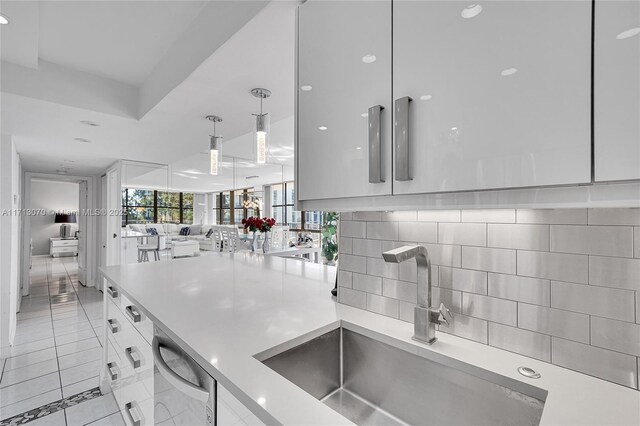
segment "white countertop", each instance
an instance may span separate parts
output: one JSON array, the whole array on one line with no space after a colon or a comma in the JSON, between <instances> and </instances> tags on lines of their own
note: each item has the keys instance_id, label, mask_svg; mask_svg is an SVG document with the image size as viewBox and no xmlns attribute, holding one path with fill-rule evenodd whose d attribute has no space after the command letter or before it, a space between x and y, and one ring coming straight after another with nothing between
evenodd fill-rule
<instances>
[{"instance_id":1,"label":"white countertop","mask_svg":"<svg viewBox=\"0 0 640 426\"><path fill-rule=\"evenodd\" d=\"M234 255L218 254L166 262L153 262L101 268L107 278L128 296L218 381L267 424L303 425L336 425L352 423L255 359L255 354L322 328L329 330L340 321L371 330L384 337L399 341L403 347L429 358L436 352L549 391L541 420L541 425L640 425L640 392L543 362L443 333L437 333L438 341L431 347L411 340L414 325L337 303L329 294L335 280L335 268L287 259L243 253ZM534 368L542 374L542 378L535 380L523 378L515 369L522 365Z\"/></svg>"}]
</instances>

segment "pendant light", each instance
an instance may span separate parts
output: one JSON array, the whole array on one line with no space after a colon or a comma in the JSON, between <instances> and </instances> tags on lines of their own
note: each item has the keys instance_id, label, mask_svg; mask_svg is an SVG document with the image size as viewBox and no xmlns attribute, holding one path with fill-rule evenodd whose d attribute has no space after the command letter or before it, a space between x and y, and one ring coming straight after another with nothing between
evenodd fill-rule
<instances>
[{"instance_id":1,"label":"pendant light","mask_svg":"<svg viewBox=\"0 0 640 426\"><path fill-rule=\"evenodd\" d=\"M263 100L271 96L271 91L263 88L255 88L251 90L251 94L255 97L260 98L260 114L254 114L256 118L255 145L256 153L256 163L260 164L264 164L267 162L268 148L268 142L269 120L267 113L263 113Z\"/></svg>"},{"instance_id":2,"label":"pendant light","mask_svg":"<svg viewBox=\"0 0 640 426\"><path fill-rule=\"evenodd\" d=\"M222 137L216 135L216 123L222 122L222 118L218 116L213 115L209 115L204 117L213 123L213 135L210 136L210 175L219 175L221 170L220 166L221 154L221 141Z\"/></svg>"}]
</instances>

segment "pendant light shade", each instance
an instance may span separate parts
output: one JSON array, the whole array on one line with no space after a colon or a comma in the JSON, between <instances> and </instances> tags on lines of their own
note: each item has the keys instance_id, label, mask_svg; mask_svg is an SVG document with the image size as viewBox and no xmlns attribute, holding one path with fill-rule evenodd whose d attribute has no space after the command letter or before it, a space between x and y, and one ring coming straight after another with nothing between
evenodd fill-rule
<instances>
[{"instance_id":1,"label":"pendant light shade","mask_svg":"<svg viewBox=\"0 0 640 426\"><path fill-rule=\"evenodd\" d=\"M268 155L269 129L269 118L267 113L263 113L262 105L263 100L271 96L271 92L269 90L262 88L256 88L251 90L251 94L255 97L260 98L260 114L254 114L256 117L256 127L254 139L255 140L256 160L256 164L266 164Z\"/></svg>"},{"instance_id":2,"label":"pendant light shade","mask_svg":"<svg viewBox=\"0 0 640 426\"><path fill-rule=\"evenodd\" d=\"M216 135L216 128L215 123L222 122L222 118L212 115L206 116L206 118L213 122L213 135L210 136L210 174L216 176L220 174L221 170L220 166L220 162L222 155L221 153L222 137Z\"/></svg>"}]
</instances>

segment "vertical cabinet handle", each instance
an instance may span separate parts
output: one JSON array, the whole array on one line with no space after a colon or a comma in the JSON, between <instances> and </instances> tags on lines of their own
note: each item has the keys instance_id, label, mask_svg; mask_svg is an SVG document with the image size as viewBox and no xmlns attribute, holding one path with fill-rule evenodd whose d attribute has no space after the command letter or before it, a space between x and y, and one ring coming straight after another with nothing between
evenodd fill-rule
<instances>
[{"instance_id":1,"label":"vertical cabinet handle","mask_svg":"<svg viewBox=\"0 0 640 426\"><path fill-rule=\"evenodd\" d=\"M137 407L137 403L136 405L135 402L129 402L125 404L125 410L129 419L133 426L140 426L142 421L141 417L138 414L136 409L134 414L134 407Z\"/></svg>"},{"instance_id":2,"label":"vertical cabinet handle","mask_svg":"<svg viewBox=\"0 0 640 426\"><path fill-rule=\"evenodd\" d=\"M141 314L139 313L137 308L133 305L128 305L125 310L128 316L132 319L134 323L142 321L141 320Z\"/></svg>"},{"instance_id":3,"label":"vertical cabinet handle","mask_svg":"<svg viewBox=\"0 0 640 426\"><path fill-rule=\"evenodd\" d=\"M395 136L394 140L395 150L395 181L406 181L411 180L410 159L409 116L409 106L412 99L407 96L396 100L394 106L395 113L394 126Z\"/></svg>"},{"instance_id":4,"label":"vertical cabinet handle","mask_svg":"<svg viewBox=\"0 0 640 426\"><path fill-rule=\"evenodd\" d=\"M107 322L111 332L114 334L118 332L119 330L119 326L117 320L113 319L108 319Z\"/></svg>"},{"instance_id":5,"label":"vertical cabinet handle","mask_svg":"<svg viewBox=\"0 0 640 426\"><path fill-rule=\"evenodd\" d=\"M118 290L111 286L108 286L107 289L108 294L113 298L117 298L118 296Z\"/></svg>"},{"instance_id":6,"label":"vertical cabinet handle","mask_svg":"<svg viewBox=\"0 0 640 426\"><path fill-rule=\"evenodd\" d=\"M383 183L384 181L382 173L381 130L381 112L384 108L379 105L368 108L368 139L369 147L368 151L369 157L369 183Z\"/></svg>"},{"instance_id":7,"label":"vertical cabinet handle","mask_svg":"<svg viewBox=\"0 0 640 426\"><path fill-rule=\"evenodd\" d=\"M120 375L120 371L118 367L116 361L107 363L107 367L112 381L118 379L119 375Z\"/></svg>"},{"instance_id":8,"label":"vertical cabinet handle","mask_svg":"<svg viewBox=\"0 0 640 426\"><path fill-rule=\"evenodd\" d=\"M125 349L125 354L127 358L132 365L134 369L140 367L141 361L140 357L135 347L129 347Z\"/></svg>"}]
</instances>

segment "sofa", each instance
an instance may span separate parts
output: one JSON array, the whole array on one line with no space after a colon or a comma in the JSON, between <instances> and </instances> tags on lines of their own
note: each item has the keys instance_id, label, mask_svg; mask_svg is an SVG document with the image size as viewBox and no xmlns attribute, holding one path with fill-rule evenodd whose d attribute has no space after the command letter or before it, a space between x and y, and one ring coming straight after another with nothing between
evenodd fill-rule
<instances>
[{"instance_id":1,"label":"sofa","mask_svg":"<svg viewBox=\"0 0 640 426\"><path fill-rule=\"evenodd\" d=\"M182 239L184 238L194 240L204 240L208 231L211 227L211 225L191 224L158 223L157 223L149 223L145 224L133 224L127 225L131 230L147 234L150 228L154 228L159 236L166 236L169 241L176 239ZM180 230L185 227L190 228L190 233L186 236L180 235Z\"/></svg>"}]
</instances>

